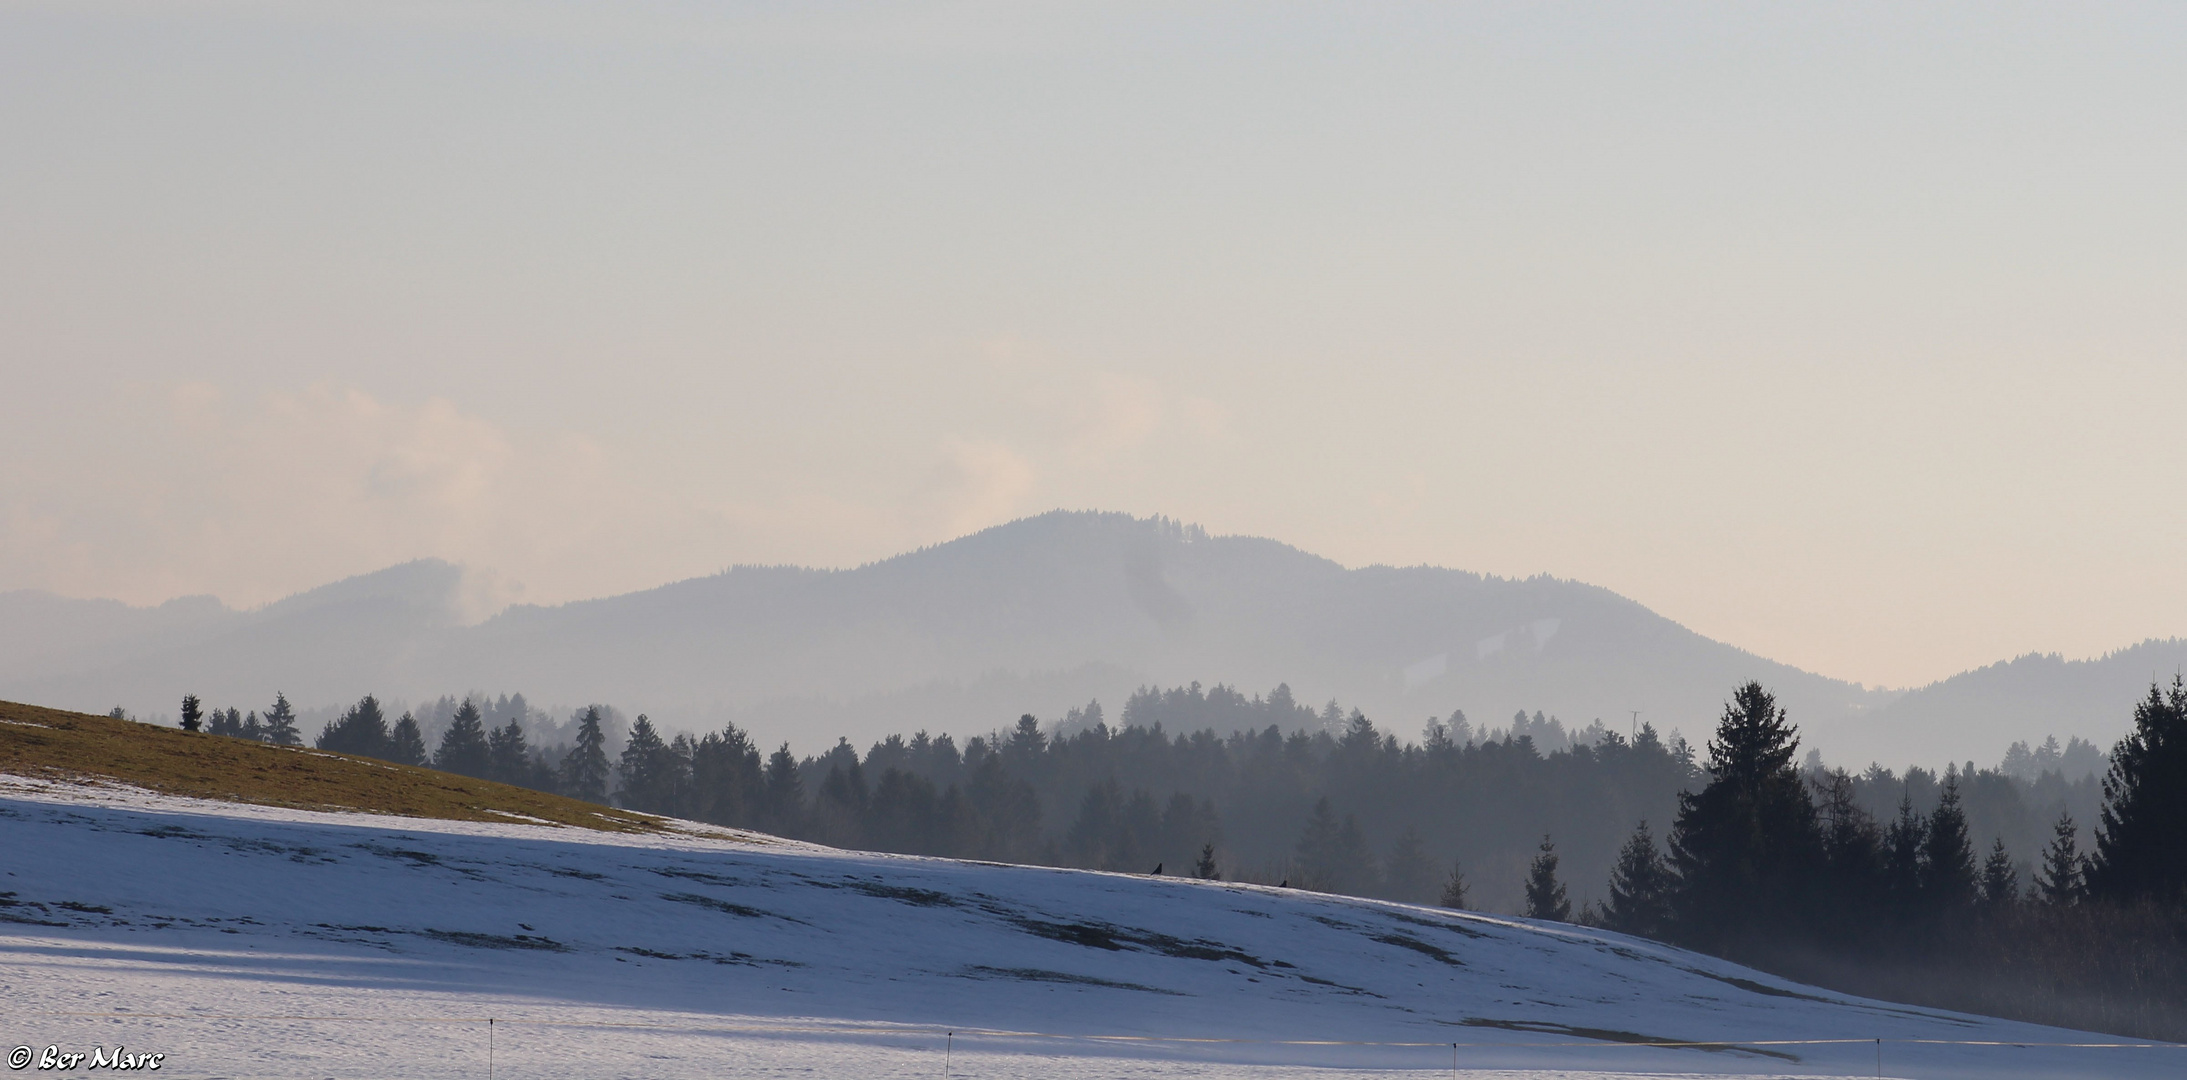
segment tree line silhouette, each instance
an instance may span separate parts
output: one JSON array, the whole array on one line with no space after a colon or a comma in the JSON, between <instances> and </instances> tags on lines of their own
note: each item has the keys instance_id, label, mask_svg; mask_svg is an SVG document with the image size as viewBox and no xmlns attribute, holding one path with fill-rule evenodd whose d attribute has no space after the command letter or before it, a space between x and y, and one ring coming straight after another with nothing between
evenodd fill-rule
<instances>
[{"instance_id":1,"label":"tree line silhouette","mask_svg":"<svg viewBox=\"0 0 2187 1080\"><path fill-rule=\"evenodd\" d=\"M1905 797L1892 817L1880 821L1858 804L1853 776L1842 770L1805 775L1794 764L1798 733L1768 692L1753 682L1736 690L1709 744L1704 783L1681 793L1665 846L1659 847L1644 821L1625 842L1612 873L1607 902L1589 918L1609 928L1668 940L1814 982L1878 996L2122 1033L2174 1039L2187 1030L2187 774L2187 688L2177 678L2168 692L2155 687L2135 709L2133 729L2111 754L2094 851L2082 854L2071 816L2060 816L2028 894L2001 840L1978 857L1954 771L1947 772L1936 808L1923 814Z\"/></svg>"},{"instance_id":2,"label":"tree line silhouette","mask_svg":"<svg viewBox=\"0 0 2187 1080\"><path fill-rule=\"evenodd\" d=\"M1798 760L1798 731L1759 683L1736 689L1699 763L1691 745L1641 725L1630 738L1597 725L1545 754L1532 735L1563 730L1522 712L1502 731L1475 730L1462 713L1428 723L1417 742L1402 742L1355 710L1304 707L1285 687L1249 698L1227 687L1147 688L1132 696L1115 728L1094 702L1045 729L1034 717L958 744L950 734L886 737L862 754L847 742L801 759L785 744L767 753L742 729L666 736L641 714L612 753L603 706L582 710L569 741L546 747L529 741L522 698L492 703L494 723L473 699L438 702L433 749L410 712L391 723L369 695L325 727L316 745L680 817L856 848L1137 872L1156 869L1413 902L1498 908L1667 940L1830 986L1893 998L2142 1035L2182 1034L2187 973L2187 689L2177 683L2136 706L2134 732L2116 748L2102 783L2043 772L2033 782L1994 769L1830 771ZM214 709L212 732L255 738L294 718L282 697L263 719ZM2074 808L2096 819L2093 850L2083 853Z\"/></svg>"}]
</instances>

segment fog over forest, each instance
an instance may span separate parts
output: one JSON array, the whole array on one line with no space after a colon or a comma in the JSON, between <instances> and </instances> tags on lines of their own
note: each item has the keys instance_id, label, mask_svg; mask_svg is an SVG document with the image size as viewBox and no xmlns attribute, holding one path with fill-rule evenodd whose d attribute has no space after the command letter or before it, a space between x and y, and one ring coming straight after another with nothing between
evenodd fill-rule
<instances>
[{"instance_id":1,"label":"fog over forest","mask_svg":"<svg viewBox=\"0 0 2187 1080\"><path fill-rule=\"evenodd\" d=\"M1596 902L1620 843L1637 823L1670 821L1680 795L1706 779L1685 734L1637 725L1630 735L1597 723L1571 728L1539 711L1477 721L1460 710L1400 733L1333 699L1314 708L1280 684L1264 695L1195 684L1139 689L1115 712L1095 700L1045 720L1028 713L1006 728L895 732L860 747L840 738L832 747L800 754L755 743L743 730L685 734L643 719L685 776L661 791L618 770L598 793L622 806L777 831L841 845L1131 871L1159 864L1185 867L1210 845L1234 880L1318 882L1331 890L1428 903L1452 862L1465 868L1477 906L1519 912L1524 875L1544 836L1556 843L1577 903ZM1971 836L2002 845L2027 881L2062 814L2086 828L2096 820L2106 748L2052 738L2036 746L2016 742L2000 761L1894 769L1875 763L1849 769L1860 808L1879 820L1935 812L1948 782L1960 791ZM383 736L344 737L359 708L302 712L298 727L321 746L428 765L467 705L480 738L498 755L479 775L573 795L564 773L587 711L599 721L604 758L620 762L630 750L633 715L612 705L540 709L521 694L370 702ZM971 783L989 758L1026 793L1013 838L1000 841L924 833L884 779L897 771L939 792ZM738 797L707 793L700 744L723 736L786 769L797 810L733 809ZM1317 863L1308 840L1322 799L1331 819L1358 831L1343 840L1346 858ZM256 729L258 712L214 702L215 729L226 735ZM409 759L380 740L399 720L415 720L417 744ZM1802 770L1819 779L1830 766L1810 750ZM1421 761L1443 762L1441 773L1420 774Z\"/></svg>"}]
</instances>

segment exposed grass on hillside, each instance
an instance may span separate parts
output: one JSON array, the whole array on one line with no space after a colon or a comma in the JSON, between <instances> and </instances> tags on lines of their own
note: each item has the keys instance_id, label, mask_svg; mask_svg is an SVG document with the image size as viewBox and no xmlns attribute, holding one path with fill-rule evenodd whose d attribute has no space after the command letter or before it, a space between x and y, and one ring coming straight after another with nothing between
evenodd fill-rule
<instances>
[{"instance_id":1,"label":"exposed grass on hillside","mask_svg":"<svg viewBox=\"0 0 2187 1080\"><path fill-rule=\"evenodd\" d=\"M300 747L283 747L17 703L0 702L0 773L63 780L88 778L115 781L168 794L306 809L363 811L411 817L507 822L517 815L594 830L625 832L658 830L660 819L503 784Z\"/></svg>"}]
</instances>

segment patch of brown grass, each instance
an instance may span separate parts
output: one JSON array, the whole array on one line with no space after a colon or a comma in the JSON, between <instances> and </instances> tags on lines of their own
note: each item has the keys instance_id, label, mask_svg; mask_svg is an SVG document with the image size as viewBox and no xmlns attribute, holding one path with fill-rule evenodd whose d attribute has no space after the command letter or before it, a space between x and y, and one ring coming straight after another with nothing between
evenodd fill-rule
<instances>
[{"instance_id":1,"label":"patch of brown grass","mask_svg":"<svg viewBox=\"0 0 2187 1080\"><path fill-rule=\"evenodd\" d=\"M509 822L511 813L582 828L620 832L658 831L661 819L513 786L436 771L300 747L283 747L17 703L0 702L0 773L65 781L90 779L118 782L166 794L314 810L359 811L422 818Z\"/></svg>"}]
</instances>

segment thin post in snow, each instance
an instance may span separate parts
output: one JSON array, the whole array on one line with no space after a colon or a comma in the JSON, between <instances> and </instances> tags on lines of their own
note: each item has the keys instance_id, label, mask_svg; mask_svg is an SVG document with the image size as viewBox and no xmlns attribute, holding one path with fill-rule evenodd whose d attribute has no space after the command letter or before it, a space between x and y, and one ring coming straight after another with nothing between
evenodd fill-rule
<instances>
[{"instance_id":1,"label":"thin post in snow","mask_svg":"<svg viewBox=\"0 0 2187 1080\"><path fill-rule=\"evenodd\" d=\"M944 1080L949 1080L951 1073L951 1056L953 1052L953 1030L945 1035L945 1065Z\"/></svg>"},{"instance_id":2,"label":"thin post in snow","mask_svg":"<svg viewBox=\"0 0 2187 1080\"><path fill-rule=\"evenodd\" d=\"M1880 1037L1875 1040L1876 1048L1876 1077L1882 1078L1881 1053L1881 1041Z\"/></svg>"},{"instance_id":3,"label":"thin post in snow","mask_svg":"<svg viewBox=\"0 0 2187 1080\"><path fill-rule=\"evenodd\" d=\"M493 1035L495 1020L489 1017L489 1080L493 1080L494 1074L494 1040Z\"/></svg>"},{"instance_id":4,"label":"thin post in snow","mask_svg":"<svg viewBox=\"0 0 2187 1080\"><path fill-rule=\"evenodd\" d=\"M1459 1044L1455 1041L1452 1045L1453 1053L1453 1073L1452 1071L1453 1080L1458 1080L1459 1072Z\"/></svg>"}]
</instances>

